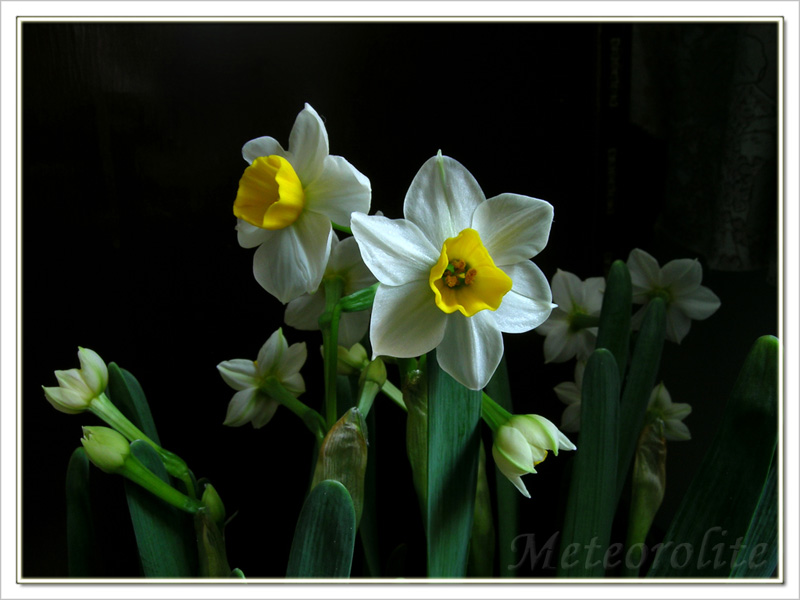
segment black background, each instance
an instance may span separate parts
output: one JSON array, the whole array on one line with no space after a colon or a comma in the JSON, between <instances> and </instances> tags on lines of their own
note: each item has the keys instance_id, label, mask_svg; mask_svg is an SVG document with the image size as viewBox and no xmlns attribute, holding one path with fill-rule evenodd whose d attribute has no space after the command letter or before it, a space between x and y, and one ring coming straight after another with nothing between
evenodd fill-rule
<instances>
[{"instance_id":1,"label":"black background","mask_svg":"<svg viewBox=\"0 0 800 600\"><path fill-rule=\"evenodd\" d=\"M407 187L421 164L440 149L469 168L488 197L509 191L546 199L556 208L549 246L534 260L550 279L558 267L584 277L603 275L610 262L641 246L660 261L697 256L657 229L669 168L667 145L605 109L604 39L629 35L630 25L581 23L25 23L22 32L22 499L22 556L24 577L67 576L63 479L69 455L79 443L81 425L98 424L94 417L56 413L43 398L41 385L56 385L52 370L77 367L77 345L88 347L135 374L148 396L163 445L184 457L197 476L209 477L236 518L226 530L230 563L250 577L282 577L311 462L311 438L296 418L282 408L264 429L222 427L231 394L214 367L223 360L254 357L267 337L282 323L283 307L252 278L252 251L237 246L232 205L244 167L240 147L252 138L270 134L285 146L296 115L308 101L326 121L332 154L344 156L372 181L372 209L398 219ZM712 437L722 407L749 347L758 335L777 334L777 289L765 270L723 272L706 269L704 282L720 296L723 306L709 321L695 322L683 345L666 344L661 373L676 402L690 402L695 411L686 421L695 439L669 445L667 497L654 527L655 536L666 527ZM409 544L408 576L424 576L424 540L404 449L404 415L387 401L376 406L380 539L383 560L399 543ZM572 378L572 364L544 365L541 336L533 332L505 337L516 413L539 413L558 423L562 409L551 387ZM139 575L120 481L93 468L93 496L99 521L100 576ZM567 457L547 460L526 482L534 498L523 501L520 533L536 533L544 541L556 529ZM284 327L287 340L308 342L305 403L321 405L320 336ZM607 144L621 146L614 186L615 211L608 215ZM621 80L624 111L629 58L623 53ZM520 570L519 577L555 574Z\"/></svg>"}]
</instances>

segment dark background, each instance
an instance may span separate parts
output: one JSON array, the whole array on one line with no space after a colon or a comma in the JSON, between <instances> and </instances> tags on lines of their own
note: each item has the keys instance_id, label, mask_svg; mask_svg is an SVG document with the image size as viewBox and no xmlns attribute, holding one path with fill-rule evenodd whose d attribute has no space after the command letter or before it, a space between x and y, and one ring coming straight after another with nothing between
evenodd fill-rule
<instances>
[{"instance_id":1,"label":"dark background","mask_svg":"<svg viewBox=\"0 0 800 600\"><path fill-rule=\"evenodd\" d=\"M264 429L222 427L231 391L215 371L219 361L252 358L282 320L283 308L252 277L252 254L237 245L231 205L244 167L240 146L252 138L269 134L286 146L294 118L308 101L326 121L332 154L343 156L372 180L372 210L401 218L403 195L420 165L439 150L463 163L476 177L488 197L509 191L547 199L556 209L549 245L535 260L550 279L558 267L584 277L603 275L610 262L641 246L663 263L674 258L698 257L704 265L704 283L718 293L723 307L707 321L695 323L681 346L666 343L661 374L675 401L692 403L691 442L669 443L667 497L654 525L654 537L666 528L714 432L736 373L756 336L777 333L776 25L716 23L63 23L26 22L22 29L22 525L23 577L67 576L63 478L70 453L79 443L82 425L97 424L95 417L58 414L44 399L40 386L56 384L52 371L76 367L78 344L135 373L148 396L163 445L184 457L197 476L209 477L236 518L226 529L229 562L250 577L282 577L311 462L311 437L295 417L282 408ZM381 558L404 542L410 551L406 576L424 576L424 540L404 449L404 415L382 399L375 407ZM551 387L572 378L572 363L544 366L541 335L505 335L516 413L539 413L558 423L562 409ZM92 469L102 576L139 576L120 480ZM533 498L522 502L520 533L535 533L542 544L557 528L566 458L558 457L525 479ZM308 342L305 403L321 405L320 336L284 327L288 342ZM522 566L517 576L553 576L554 572Z\"/></svg>"}]
</instances>

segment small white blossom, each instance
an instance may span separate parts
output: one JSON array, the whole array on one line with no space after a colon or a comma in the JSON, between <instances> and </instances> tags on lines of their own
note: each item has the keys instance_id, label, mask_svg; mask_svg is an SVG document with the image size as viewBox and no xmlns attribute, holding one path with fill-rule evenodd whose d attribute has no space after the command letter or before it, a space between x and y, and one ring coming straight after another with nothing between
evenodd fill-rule
<instances>
[{"instance_id":1,"label":"small white blossom","mask_svg":"<svg viewBox=\"0 0 800 600\"><path fill-rule=\"evenodd\" d=\"M271 420L279 404L277 400L269 396L262 388L262 383L268 378L274 378L288 391L296 397L305 391L305 384L300 371L307 358L306 343L299 343L288 346L280 327L270 337L260 350L256 361L237 359L222 362L217 367L222 377L231 388L237 390L229 404L224 425L236 427L251 422L254 428L261 428Z\"/></svg>"},{"instance_id":2,"label":"small white blossom","mask_svg":"<svg viewBox=\"0 0 800 600\"><path fill-rule=\"evenodd\" d=\"M81 364L81 368L54 372L59 383L59 387L43 387L46 398L55 409L68 414L77 414L88 410L92 400L104 393L108 383L108 372L106 364L96 352L86 348L79 348L78 356Z\"/></svg>"},{"instance_id":3,"label":"small white blossom","mask_svg":"<svg viewBox=\"0 0 800 600\"><path fill-rule=\"evenodd\" d=\"M720 299L708 288L701 285L702 277L702 267L697 259L679 259L673 260L660 267L654 257L640 249L633 249L630 254L627 263L631 275L633 303L645 305L633 316L632 325L634 329L639 328L647 305L653 297L663 297L666 304L666 339L679 344L690 330L691 320L702 320L711 316L721 305Z\"/></svg>"},{"instance_id":4,"label":"small white blossom","mask_svg":"<svg viewBox=\"0 0 800 600\"><path fill-rule=\"evenodd\" d=\"M650 418L660 419L664 424L664 436L667 440L678 441L685 441L691 439L690 431L683 421L693 410L688 403L673 403L669 392L662 382L654 388L651 394L648 405L648 411Z\"/></svg>"},{"instance_id":5,"label":"small white blossom","mask_svg":"<svg viewBox=\"0 0 800 600\"><path fill-rule=\"evenodd\" d=\"M544 350L546 362L564 362L574 357L582 361L586 361L596 345L598 327L581 327L577 320L583 317L599 317L605 288L605 280L601 277L593 277L582 281L574 274L558 269L552 280L553 303L557 304L547 321L535 329L538 334L545 335Z\"/></svg>"}]
</instances>

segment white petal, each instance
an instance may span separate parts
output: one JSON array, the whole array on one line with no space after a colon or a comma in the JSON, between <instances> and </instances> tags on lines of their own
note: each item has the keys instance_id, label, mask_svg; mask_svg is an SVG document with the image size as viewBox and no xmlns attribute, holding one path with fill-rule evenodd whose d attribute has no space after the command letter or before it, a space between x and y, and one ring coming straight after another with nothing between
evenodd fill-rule
<instances>
[{"instance_id":1,"label":"white petal","mask_svg":"<svg viewBox=\"0 0 800 600\"><path fill-rule=\"evenodd\" d=\"M378 281L363 261L357 241L354 237L349 237L342 241L332 250L326 274L336 274L344 278L345 284L343 294L348 295L372 285Z\"/></svg>"},{"instance_id":2,"label":"white petal","mask_svg":"<svg viewBox=\"0 0 800 600\"><path fill-rule=\"evenodd\" d=\"M281 362L283 356L288 348L288 344L282 332L281 327L273 333L263 345L259 351L257 359L257 369L260 376L274 375L278 366Z\"/></svg>"},{"instance_id":3,"label":"white petal","mask_svg":"<svg viewBox=\"0 0 800 600\"><path fill-rule=\"evenodd\" d=\"M381 216L368 216L357 212L353 217L351 223L353 234L359 247L362 258L370 270L381 283L391 286L398 286L409 282L423 280L427 283L431 269L440 257L441 249L434 248L415 224L403 219L391 220Z\"/></svg>"},{"instance_id":4,"label":"white petal","mask_svg":"<svg viewBox=\"0 0 800 600\"><path fill-rule=\"evenodd\" d=\"M244 248L253 248L263 243L274 232L260 228L241 219L237 219L237 223L236 227L237 233L237 240L240 246Z\"/></svg>"},{"instance_id":5,"label":"white petal","mask_svg":"<svg viewBox=\"0 0 800 600\"><path fill-rule=\"evenodd\" d=\"M472 228L478 231L482 241L496 265L500 266L518 263L531 258L539 253L547 244L553 218L553 207L545 201L530 197L506 193L489 199L481 204L475 209L472 219Z\"/></svg>"},{"instance_id":6,"label":"white petal","mask_svg":"<svg viewBox=\"0 0 800 600\"><path fill-rule=\"evenodd\" d=\"M663 415L666 420L684 420L692 411L691 405L687 403L671 403L667 409L663 411Z\"/></svg>"},{"instance_id":7,"label":"white petal","mask_svg":"<svg viewBox=\"0 0 800 600\"><path fill-rule=\"evenodd\" d=\"M324 162L324 169L319 177L309 184L305 189L306 209L324 215L336 224L349 227L351 212L367 213L370 207L371 193L371 188L369 179L357 170L344 158L337 156L327 156Z\"/></svg>"},{"instance_id":8,"label":"white petal","mask_svg":"<svg viewBox=\"0 0 800 600\"><path fill-rule=\"evenodd\" d=\"M73 390L68 388L58 387L43 387L46 398L54 408L61 412L68 414L78 414L86 411L89 404L88 400Z\"/></svg>"},{"instance_id":9,"label":"white petal","mask_svg":"<svg viewBox=\"0 0 800 600\"><path fill-rule=\"evenodd\" d=\"M567 314L557 306L553 310L547 320L538 326L535 331L541 335L549 335L553 331L560 328L568 327Z\"/></svg>"},{"instance_id":10,"label":"white petal","mask_svg":"<svg viewBox=\"0 0 800 600\"><path fill-rule=\"evenodd\" d=\"M572 404L566 407L562 414L560 429L567 432L578 432L580 429L580 424L581 406L579 402L575 404Z\"/></svg>"},{"instance_id":11,"label":"white petal","mask_svg":"<svg viewBox=\"0 0 800 600\"><path fill-rule=\"evenodd\" d=\"M258 398L256 388L249 388L235 393L229 404L223 425L237 427L245 424L250 421Z\"/></svg>"},{"instance_id":12,"label":"white petal","mask_svg":"<svg viewBox=\"0 0 800 600\"><path fill-rule=\"evenodd\" d=\"M459 313L448 314L447 325L443 339L437 350L437 360L442 369L463 385L476 391L485 387L494 373L503 355L503 342L502 335L489 311L484 310L471 317L466 317Z\"/></svg>"},{"instance_id":13,"label":"white petal","mask_svg":"<svg viewBox=\"0 0 800 600\"><path fill-rule=\"evenodd\" d=\"M305 293L314 293L320 284L328 258L333 234L330 223L325 217L312 213L304 212L291 226L276 231L258 247L254 256L254 275L260 285L284 304Z\"/></svg>"},{"instance_id":14,"label":"white petal","mask_svg":"<svg viewBox=\"0 0 800 600\"><path fill-rule=\"evenodd\" d=\"M327 131L322 120L314 109L307 102L304 109L298 114L289 138L289 151L295 156L292 165L304 186L308 185L321 175L324 167L324 159L328 156L329 148Z\"/></svg>"},{"instance_id":15,"label":"white petal","mask_svg":"<svg viewBox=\"0 0 800 600\"><path fill-rule=\"evenodd\" d=\"M360 341L366 333L369 326L370 318L370 310L342 314L339 322L338 341L338 345L348 348Z\"/></svg>"},{"instance_id":16,"label":"white petal","mask_svg":"<svg viewBox=\"0 0 800 600\"><path fill-rule=\"evenodd\" d=\"M584 308L587 312L587 314L595 316L599 315L601 311L606 282L604 278L600 277L592 277L585 280L583 284L583 296Z\"/></svg>"},{"instance_id":17,"label":"white petal","mask_svg":"<svg viewBox=\"0 0 800 600\"><path fill-rule=\"evenodd\" d=\"M257 371L253 361L244 359L234 359L217 364L217 368L224 381L232 388L236 390L241 390L258 386Z\"/></svg>"},{"instance_id":18,"label":"white petal","mask_svg":"<svg viewBox=\"0 0 800 600\"><path fill-rule=\"evenodd\" d=\"M284 316L284 320L286 324L296 329L308 331L319 329L319 317L323 314L325 307L325 296L324 289L320 288L315 294L306 294L295 299L288 303Z\"/></svg>"},{"instance_id":19,"label":"white petal","mask_svg":"<svg viewBox=\"0 0 800 600\"><path fill-rule=\"evenodd\" d=\"M272 155L285 156L287 154L279 142L273 138L268 136L264 136L249 141L243 146L242 151L243 157L248 164L252 164L255 159L259 157L264 157Z\"/></svg>"},{"instance_id":20,"label":"white petal","mask_svg":"<svg viewBox=\"0 0 800 600\"><path fill-rule=\"evenodd\" d=\"M565 322L565 328L553 332L546 337L544 344L545 363L556 362L554 363L564 362L576 356L579 348L579 341L578 337L571 333Z\"/></svg>"},{"instance_id":21,"label":"white petal","mask_svg":"<svg viewBox=\"0 0 800 600\"><path fill-rule=\"evenodd\" d=\"M256 430L266 425L273 417L279 405L279 403L273 399L263 399L257 403L252 413L251 418L252 425Z\"/></svg>"},{"instance_id":22,"label":"white petal","mask_svg":"<svg viewBox=\"0 0 800 600\"><path fill-rule=\"evenodd\" d=\"M477 182L465 167L450 157L437 155L426 161L413 180L405 197L404 206L404 217L418 226L435 247L440 248L446 239L458 235L462 230L471 226L473 213L479 204L486 199Z\"/></svg>"},{"instance_id":23,"label":"white petal","mask_svg":"<svg viewBox=\"0 0 800 600\"><path fill-rule=\"evenodd\" d=\"M503 298L500 306L492 314L497 325L502 332L513 333L522 333L537 327L546 321L551 314L553 305L550 287L546 278L538 266L527 260L517 264L506 266L502 270L512 279L512 288Z\"/></svg>"},{"instance_id":24,"label":"white petal","mask_svg":"<svg viewBox=\"0 0 800 600\"><path fill-rule=\"evenodd\" d=\"M288 377L281 381L282 385L291 393L296 396L298 396L306 391L305 385L303 377L300 373L296 373Z\"/></svg>"},{"instance_id":25,"label":"white petal","mask_svg":"<svg viewBox=\"0 0 800 600\"><path fill-rule=\"evenodd\" d=\"M685 314L691 319L698 320L703 320L711 316L720 307L721 303L719 297L707 287L700 286L687 296L680 297L675 300L675 305Z\"/></svg>"},{"instance_id":26,"label":"white petal","mask_svg":"<svg viewBox=\"0 0 800 600\"><path fill-rule=\"evenodd\" d=\"M552 280L552 291L553 299L561 309L568 313L572 312L573 308L577 305L582 308L581 302L583 297L583 283L575 274L558 269Z\"/></svg>"},{"instance_id":27,"label":"white petal","mask_svg":"<svg viewBox=\"0 0 800 600\"><path fill-rule=\"evenodd\" d=\"M667 308L666 321L666 339L679 344L688 333L691 325L691 320L674 305Z\"/></svg>"},{"instance_id":28,"label":"white petal","mask_svg":"<svg viewBox=\"0 0 800 600\"><path fill-rule=\"evenodd\" d=\"M702 280L702 268L698 260L694 259L677 259L669 262L661 269L659 283L662 287L669 288L673 294L677 296L694 291L700 284Z\"/></svg>"},{"instance_id":29,"label":"white petal","mask_svg":"<svg viewBox=\"0 0 800 600\"><path fill-rule=\"evenodd\" d=\"M96 395L86 384L79 369L74 368L67 370L60 370L53 372L61 387L72 390L87 400Z\"/></svg>"},{"instance_id":30,"label":"white petal","mask_svg":"<svg viewBox=\"0 0 800 600\"><path fill-rule=\"evenodd\" d=\"M660 270L658 263L655 258L646 252L637 248L630 252L627 262L627 266L630 272L632 285L632 290L635 295L641 291L654 289L658 281Z\"/></svg>"},{"instance_id":31,"label":"white petal","mask_svg":"<svg viewBox=\"0 0 800 600\"><path fill-rule=\"evenodd\" d=\"M426 353L439 345L444 334L447 315L436 306L433 293L427 282L418 281L400 286L378 286L374 301L370 329L370 339L373 349L373 356L385 355L400 358L416 357Z\"/></svg>"},{"instance_id":32,"label":"white petal","mask_svg":"<svg viewBox=\"0 0 800 600\"><path fill-rule=\"evenodd\" d=\"M280 360L277 371L277 375L280 380L285 379L299 372L306 361L307 357L307 351L306 342L291 344L284 353Z\"/></svg>"},{"instance_id":33,"label":"white petal","mask_svg":"<svg viewBox=\"0 0 800 600\"><path fill-rule=\"evenodd\" d=\"M686 441L691 439L690 431L687 425L680 421L667 420L665 423L664 435L667 440L676 441Z\"/></svg>"},{"instance_id":34,"label":"white petal","mask_svg":"<svg viewBox=\"0 0 800 600\"><path fill-rule=\"evenodd\" d=\"M559 400L565 404L569 405L576 404L580 404L581 400L581 392L575 382L562 382L554 387L554 390Z\"/></svg>"}]
</instances>

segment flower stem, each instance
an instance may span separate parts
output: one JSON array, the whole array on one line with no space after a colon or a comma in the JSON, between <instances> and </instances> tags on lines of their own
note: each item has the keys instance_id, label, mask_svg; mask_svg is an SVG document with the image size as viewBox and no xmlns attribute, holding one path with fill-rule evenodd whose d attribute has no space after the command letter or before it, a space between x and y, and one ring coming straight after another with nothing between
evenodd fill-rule
<instances>
[{"instance_id":1,"label":"flower stem","mask_svg":"<svg viewBox=\"0 0 800 600\"><path fill-rule=\"evenodd\" d=\"M325 398L325 412L327 428L330 429L336 422L338 418L337 409L337 374L338 352L338 324L341 311L337 304L343 293L344 281L340 276L324 277L323 282L325 293L325 310L319 321L323 339L324 378Z\"/></svg>"},{"instance_id":2,"label":"flower stem","mask_svg":"<svg viewBox=\"0 0 800 600\"><path fill-rule=\"evenodd\" d=\"M382 387L381 391L396 404L405 411L407 412L408 410L403 399L402 391L399 389L387 379L387 380Z\"/></svg>"},{"instance_id":3,"label":"flower stem","mask_svg":"<svg viewBox=\"0 0 800 600\"><path fill-rule=\"evenodd\" d=\"M94 414L130 441L141 440L150 445L159 455L168 473L182 481L191 497L195 498L195 492L187 464L177 455L164 449L154 442L132 423L112 402L104 392L90 401L89 410Z\"/></svg>"},{"instance_id":4,"label":"flower stem","mask_svg":"<svg viewBox=\"0 0 800 600\"><path fill-rule=\"evenodd\" d=\"M482 395L482 400L481 415L483 419L492 430L493 432L506 423L513 415L503 408L484 392Z\"/></svg>"},{"instance_id":5,"label":"flower stem","mask_svg":"<svg viewBox=\"0 0 800 600\"><path fill-rule=\"evenodd\" d=\"M315 436L320 443L324 438L326 430L324 421L319 413L306 405L289 392L275 377L268 377L261 383L261 388L264 392L294 413L303 421L306 426Z\"/></svg>"},{"instance_id":6,"label":"flower stem","mask_svg":"<svg viewBox=\"0 0 800 600\"><path fill-rule=\"evenodd\" d=\"M352 235L352 230L348 227L341 225L338 224L332 221L331 222L332 228L339 231Z\"/></svg>"},{"instance_id":7,"label":"flower stem","mask_svg":"<svg viewBox=\"0 0 800 600\"><path fill-rule=\"evenodd\" d=\"M570 328L572 331L576 331L587 328L598 327L600 320L599 316L594 316L581 313L577 313L570 316Z\"/></svg>"},{"instance_id":8,"label":"flower stem","mask_svg":"<svg viewBox=\"0 0 800 600\"><path fill-rule=\"evenodd\" d=\"M195 513L203 505L198 501L185 495L163 481L148 469L135 456L130 455L119 472L127 478L166 502L186 512Z\"/></svg>"}]
</instances>

